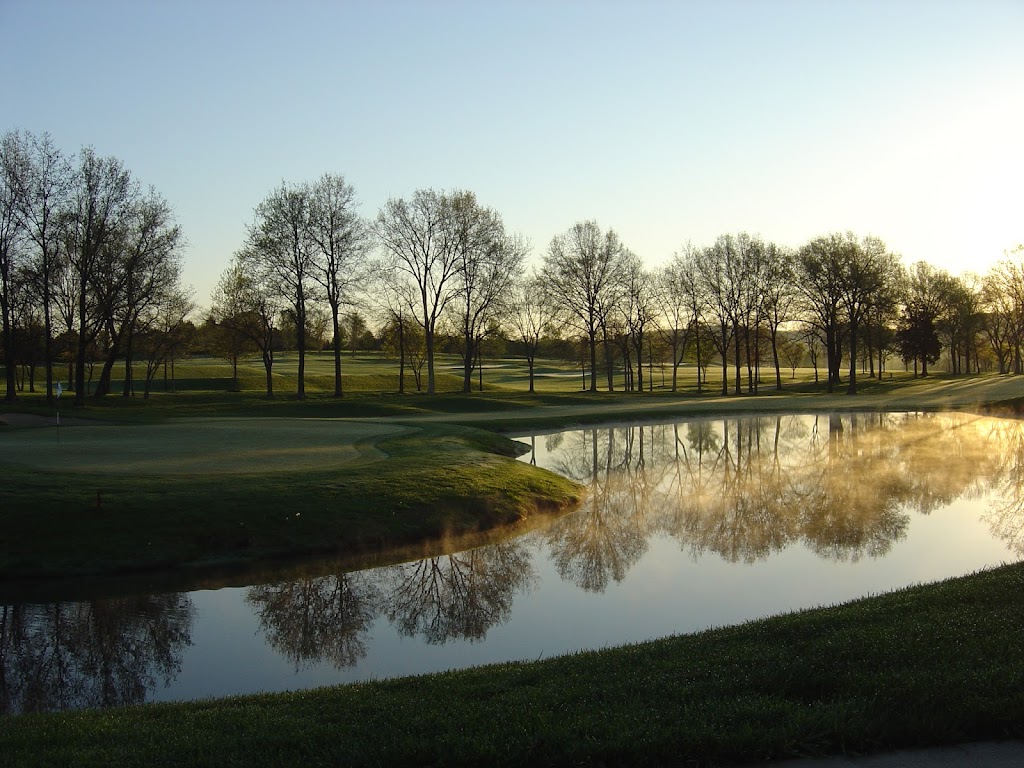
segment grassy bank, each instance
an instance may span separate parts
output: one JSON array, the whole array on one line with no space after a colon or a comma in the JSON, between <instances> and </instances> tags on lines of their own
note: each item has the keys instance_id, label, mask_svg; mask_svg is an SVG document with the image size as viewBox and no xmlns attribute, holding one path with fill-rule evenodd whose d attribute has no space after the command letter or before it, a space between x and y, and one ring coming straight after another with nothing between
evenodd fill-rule
<instances>
[{"instance_id":1,"label":"grassy bank","mask_svg":"<svg viewBox=\"0 0 1024 768\"><path fill-rule=\"evenodd\" d=\"M569 481L510 458L518 451L514 442L489 432L456 426L428 424L405 428L310 421L186 422L156 426L68 427L60 444L54 430L9 430L2 437L8 459L0 499L4 535L0 541L0 580L84 576L104 573L262 562L274 558L377 551L400 545L516 525L535 514L568 509L578 501L582 490Z\"/></svg>"},{"instance_id":2,"label":"grassy bank","mask_svg":"<svg viewBox=\"0 0 1024 768\"><path fill-rule=\"evenodd\" d=\"M428 676L286 694L241 697L216 701L12 718L0 727L0 754L4 765L148 766L297 765L705 765L814 754L861 752L968 740L1024 737L1024 563L829 608L808 611L696 634L530 663L515 663Z\"/></svg>"}]
</instances>

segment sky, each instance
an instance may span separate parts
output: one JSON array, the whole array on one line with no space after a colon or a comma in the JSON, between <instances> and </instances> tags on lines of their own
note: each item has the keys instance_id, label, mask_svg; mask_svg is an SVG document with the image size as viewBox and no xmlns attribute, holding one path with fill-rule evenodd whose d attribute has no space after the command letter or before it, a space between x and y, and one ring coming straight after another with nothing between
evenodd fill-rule
<instances>
[{"instance_id":1,"label":"sky","mask_svg":"<svg viewBox=\"0 0 1024 768\"><path fill-rule=\"evenodd\" d=\"M531 261L539 264L551 238L588 218L615 232L653 269L686 244L708 245L720 234L748 231L792 248L834 230L880 237L909 264L921 260L956 274L987 271L1024 238L1024 0L830 0L612 1L393 0L265 2L254 0L0 0L1 129L47 133L70 155L85 146L120 159L144 187L152 186L172 205L186 239L184 278L202 306L243 240L255 206L281 182L302 183L335 172L355 187L361 215L373 219L384 202L424 188L469 190L533 244Z\"/></svg>"}]
</instances>

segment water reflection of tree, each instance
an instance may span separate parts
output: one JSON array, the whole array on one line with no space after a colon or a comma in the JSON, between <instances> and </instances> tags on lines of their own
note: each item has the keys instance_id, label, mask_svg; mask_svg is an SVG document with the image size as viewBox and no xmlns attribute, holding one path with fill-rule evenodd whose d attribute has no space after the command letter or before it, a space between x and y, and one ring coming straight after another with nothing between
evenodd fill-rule
<instances>
[{"instance_id":1,"label":"water reflection of tree","mask_svg":"<svg viewBox=\"0 0 1024 768\"><path fill-rule=\"evenodd\" d=\"M1002 447L996 458L997 470L992 473L991 485L996 497L991 507L986 511L984 518L996 536L1006 543L1015 554L1024 557L1024 429L1018 421L996 421L989 433L990 444Z\"/></svg>"},{"instance_id":2,"label":"water reflection of tree","mask_svg":"<svg viewBox=\"0 0 1024 768\"><path fill-rule=\"evenodd\" d=\"M378 588L366 571L253 587L248 590L245 600L256 608L261 624L270 644L298 667L326 660L340 668L354 665L366 655L365 636L377 615L380 596Z\"/></svg>"},{"instance_id":3,"label":"water reflection of tree","mask_svg":"<svg viewBox=\"0 0 1024 768\"><path fill-rule=\"evenodd\" d=\"M428 643L436 644L455 639L482 640L490 628L507 621L515 592L532 587L536 577L529 553L522 541L513 540L456 554L390 567L381 574L385 583L383 610L388 619L393 622L400 633L410 637L421 634Z\"/></svg>"},{"instance_id":4,"label":"water reflection of tree","mask_svg":"<svg viewBox=\"0 0 1024 768\"><path fill-rule=\"evenodd\" d=\"M811 550L825 559L856 562L864 556L880 557L890 550L894 542L904 537L910 520L903 510L907 495L900 483L899 467L892 454L899 453L898 430L888 428L887 414L871 414L847 416L833 414L819 418L815 450L806 454L808 460L794 464L791 473L793 493L785 500L793 507L797 520L796 530L799 536Z\"/></svg>"},{"instance_id":5,"label":"water reflection of tree","mask_svg":"<svg viewBox=\"0 0 1024 768\"><path fill-rule=\"evenodd\" d=\"M695 555L711 550L729 561L753 562L800 540L823 558L852 561L883 555L906 534L910 509L926 513L957 498L977 496L991 486L999 488L1004 502L989 523L1007 539L1019 542L1024 535L1024 447L1020 422L1002 422L961 415L875 413L704 419L679 425L588 430L569 434L555 460L554 469L590 486L590 496L582 510L551 527L548 537L559 572L586 589L603 590L610 579L620 579L645 549L647 537L656 530L673 537ZM999 441L994 439L992 424L999 424Z\"/></svg>"},{"instance_id":6,"label":"water reflection of tree","mask_svg":"<svg viewBox=\"0 0 1024 768\"><path fill-rule=\"evenodd\" d=\"M159 683L169 684L180 671L182 649L189 645L195 608L186 594L168 594L143 597L41 605L0 606L0 713L36 712L117 706L142 702Z\"/></svg>"},{"instance_id":7,"label":"water reflection of tree","mask_svg":"<svg viewBox=\"0 0 1024 768\"><path fill-rule=\"evenodd\" d=\"M782 494L783 475L778 455L783 423L779 418L722 420L718 439L711 439L712 424L706 422L699 432L691 435L689 445L682 450L675 482L670 489L673 499L671 516L664 518L663 531L676 538L695 556L711 550L730 562L753 562L786 545L794 536L792 514L777 502Z\"/></svg>"},{"instance_id":8,"label":"water reflection of tree","mask_svg":"<svg viewBox=\"0 0 1024 768\"><path fill-rule=\"evenodd\" d=\"M547 531L546 539L553 553L556 568L562 577L589 591L603 592L610 580L621 581L628 570L646 550L647 542L645 515L650 504L651 484L646 479L637 480L642 473L636 471L646 458L640 447L644 442L642 432L637 446L635 435L628 436L635 428L591 430L572 433L559 456L562 460L554 470L589 485L587 497L579 510L556 521Z\"/></svg>"},{"instance_id":9,"label":"water reflection of tree","mask_svg":"<svg viewBox=\"0 0 1024 768\"><path fill-rule=\"evenodd\" d=\"M900 431L899 455L893 454L893 458L901 467L907 503L919 512L928 513L959 498L974 498L984 491L989 473L995 468L1000 447L985 437L984 430L993 421L979 417L914 414L906 414L893 418L889 425L895 424Z\"/></svg>"}]
</instances>

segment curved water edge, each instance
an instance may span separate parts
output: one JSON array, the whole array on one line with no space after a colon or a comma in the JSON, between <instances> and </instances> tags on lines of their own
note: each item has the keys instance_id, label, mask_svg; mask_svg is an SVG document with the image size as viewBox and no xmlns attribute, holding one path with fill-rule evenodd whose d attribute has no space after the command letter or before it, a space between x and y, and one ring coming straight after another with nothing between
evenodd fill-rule
<instances>
[{"instance_id":1,"label":"curved water edge","mask_svg":"<svg viewBox=\"0 0 1024 768\"><path fill-rule=\"evenodd\" d=\"M259 562L244 561L149 569L137 572L117 573L70 579L37 579L30 581L0 580L0 605L33 602L66 602L99 598L116 599L145 594L203 591L254 586L380 568L431 557L437 557L498 543L548 525L555 518L571 513L572 509L548 510L540 506L513 524L431 538L341 554L290 555L265 559ZM524 446L520 456L529 452L529 446Z\"/></svg>"},{"instance_id":2,"label":"curved water edge","mask_svg":"<svg viewBox=\"0 0 1024 768\"><path fill-rule=\"evenodd\" d=\"M822 413L805 415L717 416L670 423L595 427L522 437L532 450L522 458L589 485L583 507L524 536L372 569L280 574L250 586L116 598L0 606L0 649L5 683L0 712L74 708L307 687L543 656L701 629L957 575L1024 557L1024 422L965 414Z\"/></svg>"}]
</instances>

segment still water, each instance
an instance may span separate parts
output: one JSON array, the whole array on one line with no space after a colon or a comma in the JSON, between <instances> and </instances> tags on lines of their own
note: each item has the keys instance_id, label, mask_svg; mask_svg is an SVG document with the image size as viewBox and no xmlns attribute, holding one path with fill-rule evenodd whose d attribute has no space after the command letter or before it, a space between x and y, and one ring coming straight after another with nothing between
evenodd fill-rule
<instances>
[{"instance_id":1,"label":"still water","mask_svg":"<svg viewBox=\"0 0 1024 768\"><path fill-rule=\"evenodd\" d=\"M532 448L522 459L576 479L590 489L582 508L542 528L498 544L396 566L247 587L78 602L0 606L0 714L286 690L548 656L698 630L952 576L1024 558L1024 422L955 414L821 414L697 419L675 423L635 424L518 437Z\"/></svg>"}]
</instances>

